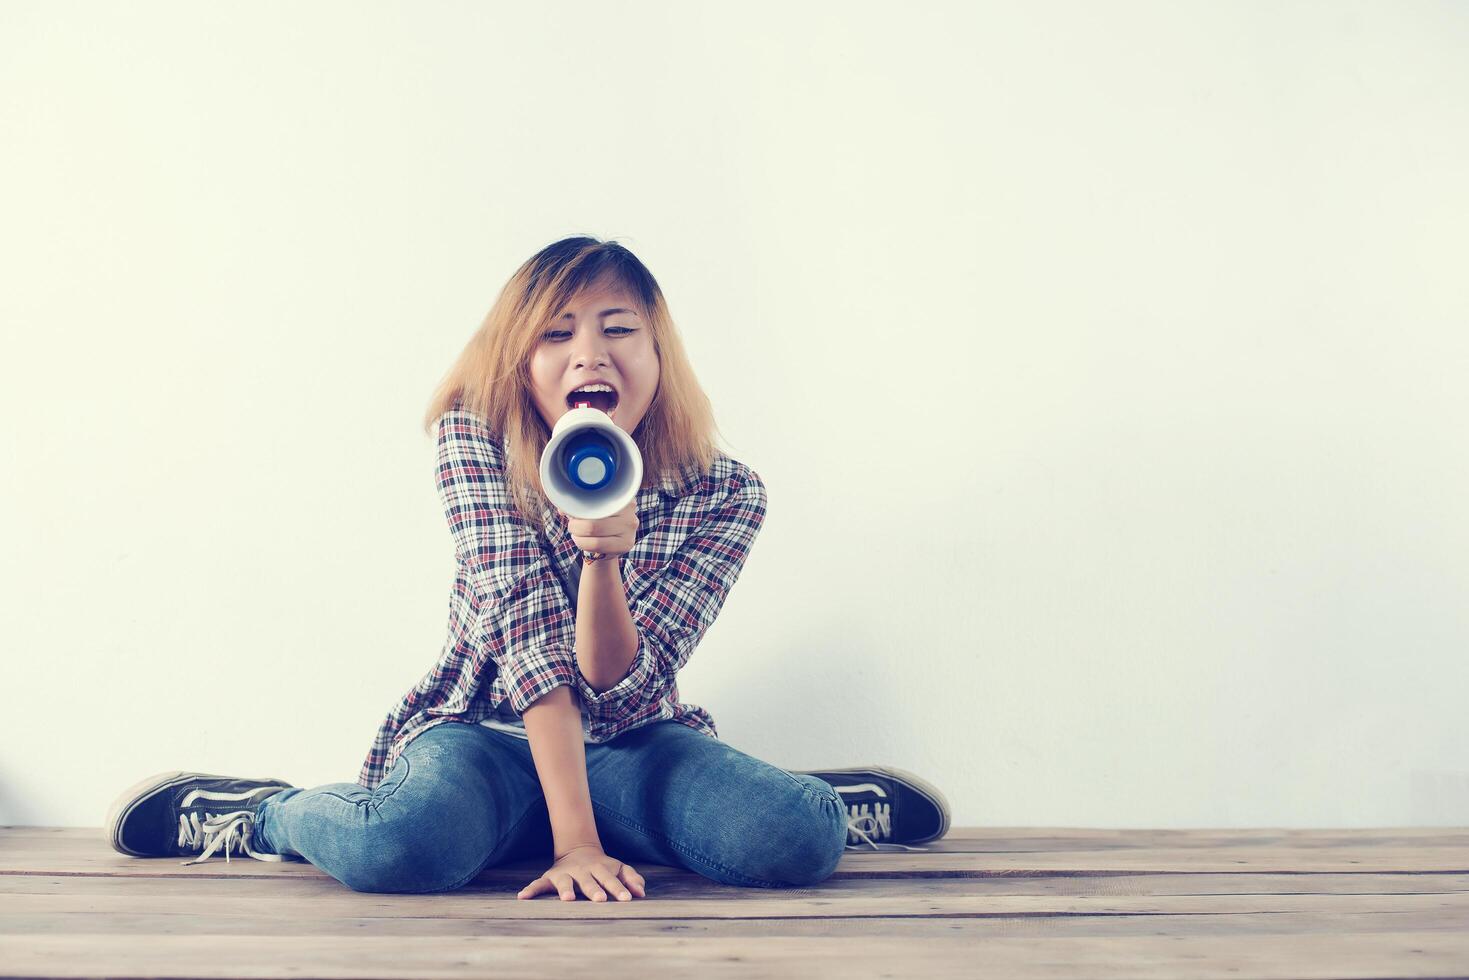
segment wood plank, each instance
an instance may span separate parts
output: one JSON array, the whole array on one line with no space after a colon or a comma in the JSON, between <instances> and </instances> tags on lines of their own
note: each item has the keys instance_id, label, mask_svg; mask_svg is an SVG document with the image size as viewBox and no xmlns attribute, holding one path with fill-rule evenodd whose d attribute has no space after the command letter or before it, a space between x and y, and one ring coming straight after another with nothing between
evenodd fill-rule
<instances>
[{"instance_id":1,"label":"wood plank","mask_svg":"<svg viewBox=\"0 0 1469 980\"><path fill-rule=\"evenodd\" d=\"M1037 977L1340 977L1469 975L1469 834L1460 828L1163 830L961 828L922 852L848 852L836 876L810 889L762 889L722 886L684 869L648 865L649 898L627 903L516 901L513 892L546 869L535 860L490 869L464 889L427 895L355 893L306 862L267 863L244 859L184 867L180 858L140 859L114 853L97 828L11 828L0 830L0 976L470 976L491 972L538 977L586 972L643 979L650 961L664 971L716 977L812 976Z\"/></svg>"},{"instance_id":2,"label":"wood plank","mask_svg":"<svg viewBox=\"0 0 1469 980\"><path fill-rule=\"evenodd\" d=\"M1085 876L896 877L830 880L809 888L767 889L724 886L687 871L669 877L658 892L658 897L699 897L740 902L780 894L797 898L821 897L833 893L859 892L881 899L902 895L919 896L955 894L982 895L1143 896L1339 894L1374 895L1413 894L1445 894L1469 892L1469 874L1382 874L1354 873L1309 875L1236 873ZM0 895L128 895L144 902L156 896L193 898L201 902L222 894L276 901L289 897L314 899L327 894L374 896L355 892L325 874L283 882L262 878L239 878L222 885L219 879L185 875L136 878L109 876L0 875ZM484 876L465 887L474 889L519 891L518 879L487 880Z\"/></svg>"},{"instance_id":3,"label":"wood plank","mask_svg":"<svg viewBox=\"0 0 1469 980\"><path fill-rule=\"evenodd\" d=\"M947 847L924 852L846 852L835 876L900 875L1086 874L1200 872L1469 872L1469 830L1434 828L1346 831L1106 831L1053 833L967 829L963 835L937 842ZM247 858L183 867L179 858L135 858L112 851L96 828L16 828L0 831L0 874L110 874L128 876L168 874L285 877L309 876L322 873L304 861L262 862ZM535 861L503 866L519 873L533 870ZM654 874L660 866L647 865Z\"/></svg>"},{"instance_id":4,"label":"wood plank","mask_svg":"<svg viewBox=\"0 0 1469 980\"><path fill-rule=\"evenodd\" d=\"M29 910L0 917L0 948L5 935L152 935L165 943L178 936L216 935L333 936L429 936L452 937L471 935L592 937L600 941L616 936L743 937L756 940L768 936L823 936L966 939L977 943L995 937L1116 936L1236 936L1440 931L1465 932L1462 908L1405 912L1283 912L1207 915L1002 915L870 917L660 917L655 915L575 918L432 917L350 916L273 918L266 921L249 915L195 912L188 914L93 912L39 913Z\"/></svg>"},{"instance_id":5,"label":"wood plank","mask_svg":"<svg viewBox=\"0 0 1469 980\"><path fill-rule=\"evenodd\" d=\"M627 902L564 901L551 897L530 901L516 900L513 890L460 889L446 893L390 895L345 892L295 897L283 895L275 902L235 895L225 885L201 901L214 913L257 917L263 921L279 918L381 914L454 918L593 918L604 920L654 915L664 917L761 917L1045 915L1206 915L1300 912L1417 912L1456 909L1469 924L1469 893L1373 895L1206 895L1202 896L1030 895L972 895L956 889L952 894L870 896L865 888L825 890L796 897L771 889L737 889L737 896L703 894L691 897L657 897L650 891L646 898ZM139 899L128 895L59 895L0 895L0 914L139 911ZM152 896L147 910L184 916L200 910L199 896Z\"/></svg>"},{"instance_id":6,"label":"wood plank","mask_svg":"<svg viewBox=\"0 0 1469 980\"><path fill-rule=\"evenodd\" d=\"M583 974L593 963L600 978L645 980L651 963L661 975L697 975L703 980L780 976L833 977L1015 978L1019 980L1059 980L1073 977L1197 980L1245 976L1266 980L1451 976L1469 971L1469 933L1420 931L1355 935L1269 935L1250 938L1183 936L991 938L980 944L967 940L771 936L754 943L739 939L691 939L683 937L619 937L611 942L568 943L564 937L462 936L447 950L442 937L368 936L289 937L213 935L178 937L99 935L11 935L0 938L3 975L150 977L272 977L276 976L445 978L472 976L563 977Z\"/></svg>"}]
</instances>

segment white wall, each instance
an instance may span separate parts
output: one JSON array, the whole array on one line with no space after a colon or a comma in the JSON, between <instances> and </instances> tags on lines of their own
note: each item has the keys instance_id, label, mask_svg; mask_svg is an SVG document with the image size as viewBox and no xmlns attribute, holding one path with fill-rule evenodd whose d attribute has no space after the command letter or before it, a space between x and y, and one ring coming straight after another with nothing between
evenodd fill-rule
<instances>
[{"instance_id":1,"label":"white wall","mask_svg":"<svg viewBox=\"0 0 1469 980\"><path fill-rule=\"evenodd\" d=\"M452 546L434 493L432 441L417 427L430 392L516 265L549 241L579 231L622 240L660 277L734 455L765 478L771 512L739 585L680 681L684 698L709 708L727 742L790 769L885 763L917 771L947 790L957 824L1146 827L1469 825L1469 739L1464 722L1469 595L1469 335L1469 8L1459 4L891 3L234 4L10 2L0 8L0 231L4 454L0 604L6 716L0 747L0 823L97 827L117 791L165 768L351 783L383 715L438 656L453 573Z\"/></svg>"}]
</instances>

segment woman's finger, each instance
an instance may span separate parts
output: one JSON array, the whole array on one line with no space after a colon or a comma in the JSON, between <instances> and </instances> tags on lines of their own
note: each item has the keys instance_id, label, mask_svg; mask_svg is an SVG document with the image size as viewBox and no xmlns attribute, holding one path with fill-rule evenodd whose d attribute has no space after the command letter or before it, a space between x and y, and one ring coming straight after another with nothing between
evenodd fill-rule
<instances>
[{"instance_id":1,"label":"woman's finger","mask_svg":"<svg viewBox=\"0 0 1469 980\"><path fill-rule=\"evenodd\" d=\"M643 878L634 870L628 866L624 866L621 876L638 897L645 897L645 883Z\"/></svg>"},{"instance_id":2,"label":"woman's finger","mask_svg":"<svg viewBox=\"0 0 1469 980\"><path fill-rule=\"evenodd\" d=\"M541 886L548 884L544 876L542 876L523 888L516 896L521 899L528 898L532 898L545 888Z\"/></svg>"},{"instance_id":3,"label":"woman's finger","mask_svg":"<svg viewBox=\"0 0 1469 980\"><path fill-rule=\"evenodd\" d=\"M591 871L587 870L575 876L575 881L580 887L583 894L589 899L595 901L607 901L607 895Z\"/></svg>"},{"instance_id":4,"label":"woman's finger","mask_svg":"<svg viewBox=\"0 0 1469 980\"><path fill-rule=\"evenodd\" d=\"M620 901L628 901L633 897L628 889L611 870L603 868L594 868L593 872L597 877L600 883L606 888L607 892L615 897Z\"/></svg>"}]
</instances>

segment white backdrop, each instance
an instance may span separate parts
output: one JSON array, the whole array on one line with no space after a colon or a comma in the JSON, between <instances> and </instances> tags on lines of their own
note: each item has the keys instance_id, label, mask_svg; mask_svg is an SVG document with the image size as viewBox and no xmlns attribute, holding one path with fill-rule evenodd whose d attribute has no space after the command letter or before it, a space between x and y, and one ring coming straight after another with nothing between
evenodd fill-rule
<instances>
[{"instance_id":1,"label":"white backdrop","mask_svg":"<svg viewBox=\"0 0 1469 980\"><path fill-rule=\"evenodd\" d=\"M660 278L733 454L765 479L769 517L735 592L680 680L683 699L708 707L729 743L791 770L885 763L916 771L948 792L957 826L1320 827L1468 824L1469 342L1469 5L1437 3L558 3L71 4L7 0L0 8L0 232L4 455L0 606L6 716L0 748L0 823L96 827L119 790L160 769L352 783L382 716L439 655L453 574L452 544L434 493L432 441L418 428L430 392L514 268L542 245L576 232L619 239Z\"/></svg>"}]
</instances>

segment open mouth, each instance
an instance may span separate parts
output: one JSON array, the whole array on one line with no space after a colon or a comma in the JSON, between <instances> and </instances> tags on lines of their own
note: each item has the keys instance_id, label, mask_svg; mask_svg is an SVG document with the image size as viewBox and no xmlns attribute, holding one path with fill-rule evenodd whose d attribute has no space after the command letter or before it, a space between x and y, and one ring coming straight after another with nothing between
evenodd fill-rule
<instances>
[{"instance_id":1,"label":"open mouth","mask_svg":"<svg viewBox=\"0 0 1469 980\"><path fill-rule=\"evenodd\" d=\"M580 402L585 402L610 416L618 404L619 398L617 392L594 391L596 392L574 392L568 395L566 400L568 408L574 408Z\"/></svg>"}]
</instances>

